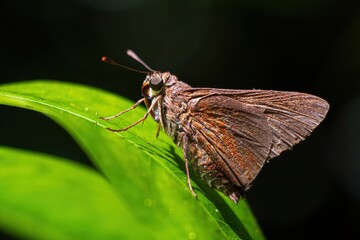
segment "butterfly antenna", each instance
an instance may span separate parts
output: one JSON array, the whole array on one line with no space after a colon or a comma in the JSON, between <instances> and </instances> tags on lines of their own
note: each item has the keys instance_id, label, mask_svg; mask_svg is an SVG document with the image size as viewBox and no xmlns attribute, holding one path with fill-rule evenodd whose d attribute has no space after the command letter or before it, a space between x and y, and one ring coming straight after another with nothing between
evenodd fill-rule
<instances>
[{"instance_id":1,"label":"butterfly antenna","mask_svg":"<svg viewBox=\"0 0 360 240\"><path fill-rule=\"evenodd\" d=\"M120 64L114 60L109 58L105 56L104 55L101 59L103 62L113 65L121 67L132 71L140 73L148 74L151 73L147 71L143 71L136 69ZM151 70L152 72L154 71L152 70Z\"/></svg>"},{"instance_id":2,"label":"butterfly antenna","mask_svg":"<svg viewBox=\"0 0 360 240\"><path fill-rule=\"evenodd\" d=\"M152 72L156 72L156 71L152 69L142 60L138 57L136 53L135 54L132 50L128 49L130 50L127 50L127 55L131 57L132 58L137 61L150 71Z\"/></svg>"}]
</instances>

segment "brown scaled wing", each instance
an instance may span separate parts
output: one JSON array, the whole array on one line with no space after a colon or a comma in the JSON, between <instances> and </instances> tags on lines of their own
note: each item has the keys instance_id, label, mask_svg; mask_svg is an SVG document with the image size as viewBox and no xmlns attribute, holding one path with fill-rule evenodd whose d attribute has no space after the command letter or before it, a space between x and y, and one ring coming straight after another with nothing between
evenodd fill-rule
<instances>
[{"instance_id":1,"label":"brown scaled wing","mask_svg":"<svg viewBox=\"0 0 360 240\"><path fill-rule=\"evenodd\" d=\"M183 92L191 98L188 107L188 112L191 117L188 124L193 129L194 137L204 141L198 142L199 147L205 150L209 156L223 171L234 185L247 189L259 172L266 161L278 155L306 138L324 118L329 108L328 102L315 96L303 93L259 90L232 90L220 89L190 88Z\"/></svg>"}]
</instances>

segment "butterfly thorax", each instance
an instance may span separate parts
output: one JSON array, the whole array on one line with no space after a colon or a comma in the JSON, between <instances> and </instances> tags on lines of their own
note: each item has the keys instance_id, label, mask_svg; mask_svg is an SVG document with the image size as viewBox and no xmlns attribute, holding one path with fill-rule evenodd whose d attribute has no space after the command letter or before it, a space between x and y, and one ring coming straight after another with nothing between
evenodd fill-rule
<instances>
[{"instance_id":1,"label":"butterfly thorax","mask_svg":"<svg viewBox=\"0 0 360 240\"><path fill-rule=\"evenodd\" d=\"M156 110L160 113L159 116L160 123L165 131L174 141L179 146L182 139L178 137L181 132L183 132L184 125L181 123L187 120L182 119L187 112L187 104L190 98L182 93L187 89L192 88L187 84L178 80L176 76L171 75L166 83L162 98L157 107Z\"/></svg>"}]
</instances>

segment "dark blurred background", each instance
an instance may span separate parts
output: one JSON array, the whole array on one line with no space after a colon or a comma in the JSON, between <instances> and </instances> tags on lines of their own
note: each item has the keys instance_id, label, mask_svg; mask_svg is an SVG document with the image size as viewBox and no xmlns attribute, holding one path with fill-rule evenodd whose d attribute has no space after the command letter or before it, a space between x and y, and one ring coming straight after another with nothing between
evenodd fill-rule
<instances>
[{"instance_id":1,"label":"dark blurred background","mask_svg":"<svg viewBox=\"0 0 360 240\"><path fill-rule=\"evenodd\" d=\"M249 202L264 232L268 239L318 239L328 237L346 239L358 235L360 207L360 24L359 1L341 0L282 0L194 1L134 0L130 1L100 0L65 0L57 1L39 0L27 1L2 1L0 6L1 48L0 82L5 83L35 79L53 79L90 85L117 93L135 101L140 98L140 86L145 76L100 62L103 55L116 59L120 63L143 70L143 66L126 56L126 49L132 49L153 68L159 70L168 70L192 86L221 88L290 90L311 93L328 100L331 106L328 116L310 138L265 166L247 196ZM46 117L30 111L0 106L0 144L50 153L88 163L87 158L67 133Z\"/></svg>"}]
</instances>

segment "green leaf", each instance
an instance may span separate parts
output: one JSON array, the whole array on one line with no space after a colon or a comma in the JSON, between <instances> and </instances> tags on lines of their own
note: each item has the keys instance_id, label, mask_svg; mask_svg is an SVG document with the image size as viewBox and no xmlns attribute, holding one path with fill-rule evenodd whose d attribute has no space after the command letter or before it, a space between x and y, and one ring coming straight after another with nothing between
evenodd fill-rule
<instances>
[{"instance_id":1,"label":"green leaf","mask_svg":"<svg viewBox=\"0 0 360 240\"><path fill-rule=\"evenodd\" d=\"M0 227L5 231L24 238L48 239L127 239L134 238L134 232L138 232L138 238L143 239L155 235L149 231L136 231L143 226L125 206L109 182L93 170L70 161L47 155L34 153L22 150L0 147Z\"/></svg>"},{"instance_id":2,"label":"green leaf","mask_svg":"<svg viewBox=\"0 0 360 240\"><path fill-rule=\"evenodd\" d=\"M56 121L70 133L88 155L94 163L107 178L117 191L117 195L123 206L131 212L133 217L141 224L142 228L154 234L155 238L166 239L172 238L229 239L239 238L246 239L264 239L261 231L246 202L242 201L237 205L233 204L227 197L209 188L191 172L192 183L198 195L198 200L194 199L187 186L182 153L180 149L172 143L170 138L161 132L159 138L155 137L157 125L153 120L148 119L143 126L139 125L132 128L125 132L115 133L108 131L105 127L116 128L124 127L143 117L145 109L140 107L110 122L102 120L98 117L112 115L131 106L133 103L125 99L101 90L69 83L50 81L33 81L21 83L2 85L0 89L0 104L4 104L31 109L45 114ZM127 224L118 228L127 228Z\"/></svg>"}]
</instances>

